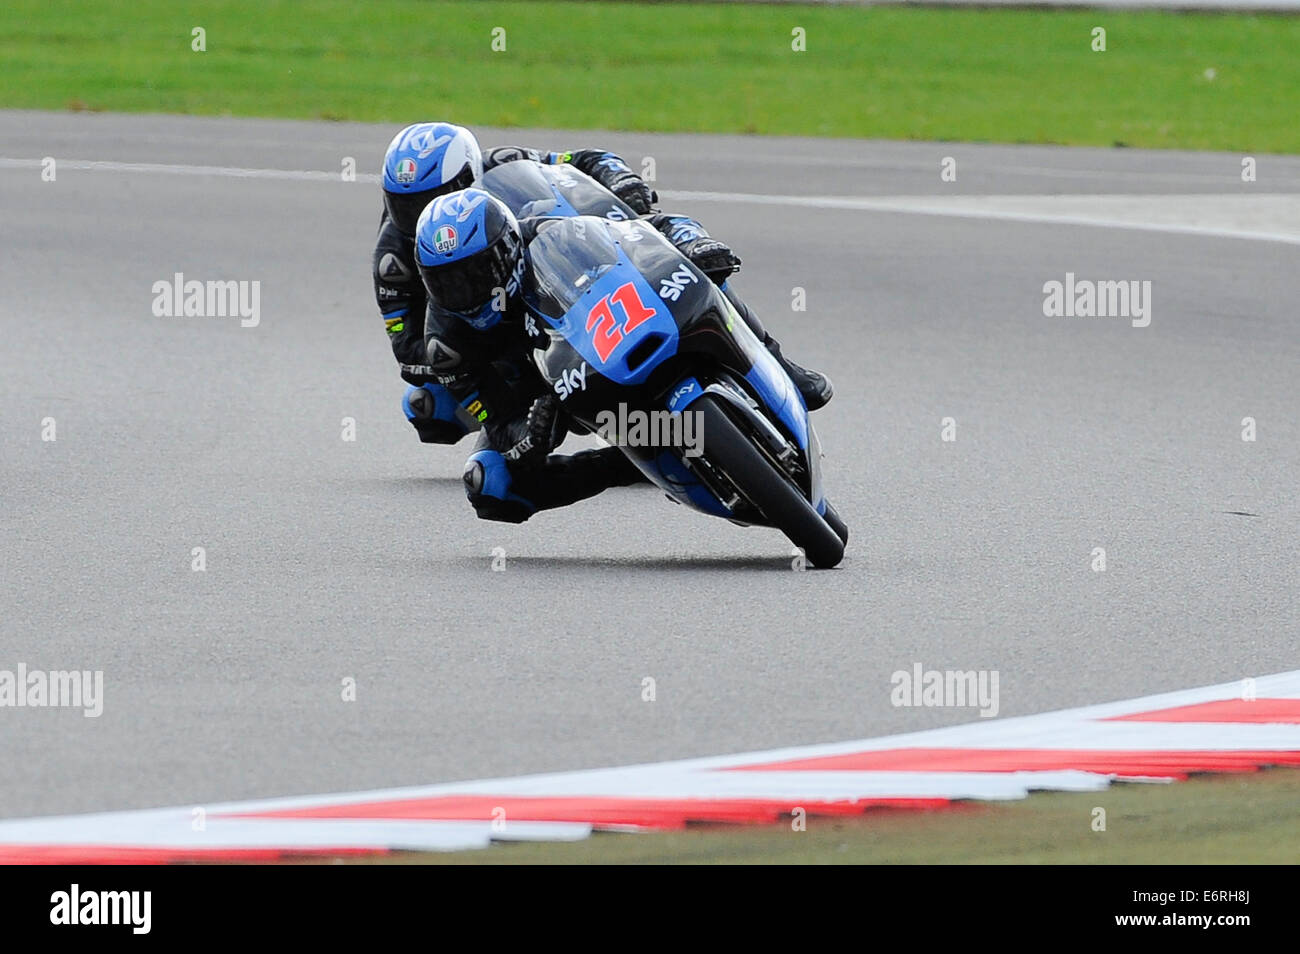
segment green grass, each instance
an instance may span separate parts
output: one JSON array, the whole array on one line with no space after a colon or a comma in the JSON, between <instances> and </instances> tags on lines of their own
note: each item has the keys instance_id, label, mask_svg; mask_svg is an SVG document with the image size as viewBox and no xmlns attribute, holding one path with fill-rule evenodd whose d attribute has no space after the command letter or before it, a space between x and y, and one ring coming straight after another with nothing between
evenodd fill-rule
<instances>
[{"instance_id":1,"label":"green grass","mask_svg":"<svg viewBox=\"0 0 1300 954\"><path fill-rule=\"evenodd\" d=\"M1300 17L1130 12L527 2L360 2L356 0L220 0L183 4L166 0L6 0L0 6L0 106L344 119L402 123L437 116L470 124L1055 143L1300 152ZM1107 29L1107 52L1091 51L1091 29ZM207 52L191 52L191 29L205 28ZM806 29L807 52L791 51L792 28ZM506 51L491 50L493 27L506 29Z\"/></svg>"},{"instance_id":2,"label":"green grass","mask_svg":"<svg viewBox=\"0 0 1300 954\"><path fill-rule=\"evenodd\" d=\"M810 818L805 832L795 832L789 823L767 826L710 826L666 834L597 834L582 842L563 844L501 844L486 850L444 854L403 853L378 859L346 859L353 862L477 864L542 863L956 863L1101 864L1300 863L1300 771L1279 769L1252 775L1211 775L1172 785L1118 784L1102 792L1078 794L1043 793L1012 803L972 803L941 812L878 812L847 818ZM1105 808L1106 831L1093 831L1093 809Z\"/></svg>"}]
</instances>

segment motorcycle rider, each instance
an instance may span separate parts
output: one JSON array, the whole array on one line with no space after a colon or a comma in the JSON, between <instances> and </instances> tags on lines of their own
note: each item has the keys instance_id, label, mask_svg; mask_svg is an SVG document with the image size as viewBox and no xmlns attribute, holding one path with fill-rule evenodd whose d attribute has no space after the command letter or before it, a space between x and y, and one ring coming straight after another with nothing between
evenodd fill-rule
<instances>
[{"instance_id":1,"label":"motorcycle rider","mask_svg":"<svg viewBox=\"0 0 1300 954\"><path fill-rule=\"evenodd\" d=\"M522 147L498 147L482 153L475 137L467 129L449 123L426 122L409 125L396 135L386 151L383 170L384 209L372 258L372 273L376 298L401 375L408 385L402 402L405 415L425 443L455 443L469 431L462 414L457 414L457 403L437 381L425 358L424 322L427 300L415 259L415 227L422 209L438 196L476 184L484 171L509 160L530 159L549 164L570 163L606 187L639 214L649 213L654 197L653 190L616 155L600 148L548 153Z\"/></svg>"},{"instance_id":2,"label":"motorcycle rider","mask_svg":"<svg viewBox=\"0 0 1300 954\"><path fill-rule=\"evenodd\" d=\"M437 381L425 359L424 322L426 298L415 260L414 231L420 212L436 197L477 183L483 172L505 162L527 159L548 164L569 163L599 182L641 216L650 214L657 195L620 157L606 150L593 148L562 152L543 152L526 147L502 146L481 153L476 138L465 128L448 123L426 122L409 125L395 136L386 151L383 176L384 208L371 264L376 298L402 378L409 384L402 403L405 415L425 443L456 443L469 429L450 394ZM828 402L833 390L827 378L788 361L754 314L730 288L725 279L741 264L729 248L711 237L693 218L656 213L652 221L703 271L718 282L744 319L784 366L812 411Z\"/></svg>"},{"instance_id":3,"label":"motorcycle rider","mask_svg":"<svg viewBox=\"0 0 1300 954\"><path fill-rule=\"evenodd\" d=\"M645 478L616 446L566 455L549 454L562 440L566 429L555 398L526 367L533 340L545 337L522 302L522 292L528 279L527 245L552 219L537 217L518 222L504 203L480 189L471 188L443 195L426 207L417 224L416 260L430 300L425 327L426 359L431 373L483 428L463 475L468 497L480 518L519 523L535 512L571 504L611 488L639 482ZM740 263L728 247L710 237L700 224L688 218L660 213L643 220L659 230L725 293L800 388L819 408L831 395L829 380L791 364L725 281Z\"/></svg>"}]
</instances>

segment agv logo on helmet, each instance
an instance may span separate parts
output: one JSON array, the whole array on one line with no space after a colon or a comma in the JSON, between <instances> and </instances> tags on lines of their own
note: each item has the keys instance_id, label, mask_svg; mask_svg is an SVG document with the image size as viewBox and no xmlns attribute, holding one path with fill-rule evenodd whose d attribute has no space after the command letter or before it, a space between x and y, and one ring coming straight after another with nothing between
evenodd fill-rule
<instances>
[{"instance_id":1,"label":"agv logo on helmet","mask_svg":"<svg viewBox=\"0 0 1300 954\"><path fill-rule=\"evenodd\" d=\"M433 240L435 250L442 253L450 252L457 247L457 233L454 227L445 224L434 233Z\"/></svg>"},{"instance_id":2,"label":"agv logo on helmet","mask_svg":"<svg viewBox=\"0 0 1300 954\"><path fill-rule=\"evenodd\" d=\"M396 180L401 183L410 183L415 181L417 173L417 165L414 160L408 158L402 160L397 164L395 176Z\"/></svg>"}]
</instances>

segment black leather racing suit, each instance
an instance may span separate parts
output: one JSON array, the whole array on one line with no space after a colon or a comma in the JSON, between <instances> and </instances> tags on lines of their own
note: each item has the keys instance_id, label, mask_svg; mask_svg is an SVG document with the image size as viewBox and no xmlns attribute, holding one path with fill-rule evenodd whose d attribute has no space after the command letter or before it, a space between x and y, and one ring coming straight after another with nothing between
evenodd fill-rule
<instances>
[{"instance_id":1,"label":"black leather racing suit","mask_svg":"<svg viewBox=\"0 0 1300 954\"><path fill-rule=\"evenodd\" d=\"M521 220L520 231L525 248L523 269L506 284L507 300L501 319L484 331L473 328L465 320L430 303L426 317L426 363L434 381L444 386L483 428L465 472L467 495L481 518L520 523L536 511L566 506L599 493L612 486L625 486L645 479L618 447L607 447L566 455L552 454L534 463L508 462L510 492L493 494L484 485L483 451L507 454L526 435L528 412L537 398L547 394L545 384L530 363L532 348L546 344L541 324L523 304L522 291L532 279L527 245L552 218L542 217ZM684 216L656 213L641 219L668 237L687 256L708 234L699 223ZM710 276L722 286L727 276L716 271ZM740 307L744 306L735 295L728 295Z\"/></svg>"},{"instance_id":2,"label":"black leather racing suit","mask_svg":"<svg viewBox=\"0 0 1300 954\"><path fill-rule=\"evenodd\" d=\"M375 296L402 378L410 384L419 386L436 380L426 360L424 318L427 307L427 296L415 262L414 237L402 234L391 221L386 211L382 214L372 260L372 272ZM644 183L617 155L602 149L584 149L568 152L543 152L525 147L505 146L488 150L484 155L484 171L506 162L527 159L550 164L568 162L613 191L644 190L647 212L652 194Z\"/></svg>"}]
</instances>

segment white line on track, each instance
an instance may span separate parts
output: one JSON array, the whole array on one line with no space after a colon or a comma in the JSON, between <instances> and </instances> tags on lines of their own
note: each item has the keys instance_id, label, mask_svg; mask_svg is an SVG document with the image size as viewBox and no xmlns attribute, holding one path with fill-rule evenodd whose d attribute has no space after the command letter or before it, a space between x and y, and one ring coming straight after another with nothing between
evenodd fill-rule
<instances>
[{"instance_id":1,"label":"white line on track","mask_svg":"<svg viewBox=\"0 0 1300 954\"><path fill-rule=\"evenodd\" d=\"M130 172L208 177L250 178L254 179L344 182L341 173L336 172L171 164L65 159L57 159L57 168L63 170L107 172ZM41 168L44 160L0 157L0 168ZM357 174L356 182L378 184L380 177L374 174Z\"/></svg>"},{"instance_id":2,"label":"white line on track","mask_svg":"<svg viewBox=\"0 0 1300 954\"><path fill-rule=\"evenodd\" d=\"M1193 236L1300 244L1300 229L1289 231L1150 221L1102 214L1079 215L1066 212L1032 211L988 207L988 201L999 198L1022 204L1026 199L1061 200L1061 196L1029 197L1019 195L1002 197L968 196L946 199L929 196L870 197L762 194L730 192L664 190L659 196L670 201L708 202L814 208L842 211L891 213L1144 231ZM69 159L58 159L58 168L75 171L139 173L276 180L377 184L381 177L365 172L346 182L339 172ZM0 157L0 169L41 169L43 159ZM1199 196L1133 196L1134 202L1143 199L1184 199L1193 203Z\"/></svg>"},{"instance_id":3,"label":"white line on track","mask_svg":"<svg viewBox=\"0 0 1300 954\"><path fill-rule=\"evenodd\" d=\"M963 175L1015 174L1033 177L1076 179L1093 179L1113 182L1119 179L1133 179L1164 184L1174 181L1207 184L1222 184L1226 181L1239 182L1240 167L1238 157L1233 155L1223 171L1207 172L1181 171L1149 168L1139 169L1098 169L1010 164L980 156L964 158ZM879 158L777 154L773 155L749 154L744 158L745 164L798 167L881 170L913 172L923 169L930 170L935 163L928 159L922 161L910 156L885 157ZM1300 184L1300 175L1289 171L1290 165L1281 171L1270 169L1268 180L1283 187L1293 188ZM934 155L960 155L958 143L938 143Z\"/></svg>"},{"instance_id":4,"label":"white line on track","mask_svg":"<svg viewBox=\"0 0 1300 954\"><path fill-rule=\"evenodd\" d=\"M1066 198L1061 196L965 196L947 200L930 196L857 197L804 196L714 192L662 191L660 197L680 201L706 201L793 206L853 211L896 213L1073 226L1083 226L1145 231L1218 238L1227 238L1300 244L1300 230L1286 231L1161 222L1101 214L1082 215L1063 212L1014 210L989 207L987 203L999 199L1018 204L1039 199L1045 203ZM1134 195L1134 202L1148 199L1192 201L1217 197L1199 196ZM1101 199L1094 196L1072 196L1068 198Z\"/></svg>"}]
</instances>

